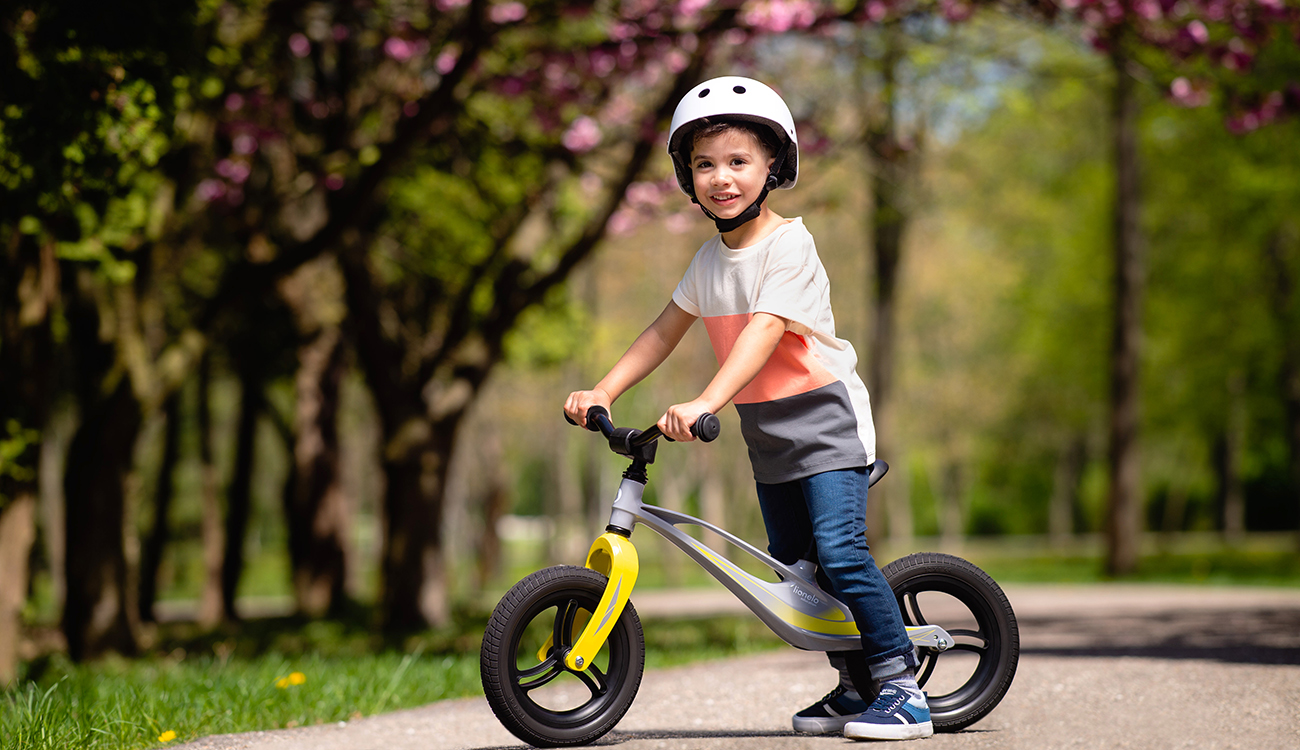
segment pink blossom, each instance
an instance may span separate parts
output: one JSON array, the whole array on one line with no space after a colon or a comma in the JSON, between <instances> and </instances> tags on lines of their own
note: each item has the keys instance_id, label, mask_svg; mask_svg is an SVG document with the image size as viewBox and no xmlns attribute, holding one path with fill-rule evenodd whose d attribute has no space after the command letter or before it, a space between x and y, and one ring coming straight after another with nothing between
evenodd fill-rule
<instances>
[{"instance_id":1,"label":"pink blossom","mask_svg":"<svg viewBox=\"0 0 1300 750\"><path fill-rule=\"evenodd\" d=\"M810 0L758 0L748 6L742 16L742 21L747 25L773 33L781 33L794 28L808 28L816 19L816 12Z\"/></svg>"},{"instance_id":2,"label":"pink blossom","mask_svg":"<svg viewBox=\"0 0 1300 750\"><path fill-rule=\"evenodd\" d=\"M635 212L627 209L620 209L613 214L608 223L608 229L610 233L615 236L623 236L628 234L635 229L639 222Z\"/></svg>"},{"instance_id":3,"label":"pink blossom","mask_svg":"<svg viewBox=\"0 0 1300 750\"><path fill-rule=\"evenodd\" d=\"M1152 21L1159 19L1162 15L1162 10L1159 4L1156 0L1139 0L1135 5L1135 9L1139 16L1147 20Z\"/></svg>"},{"instance_id":4,"label":"pink blossom","mask_svg":"<svg viewBox=\"0 0 1300 750\"><path fill-rule=\"evenodd\" d=\"M257 149L259 144L255 136L246 132L235 135L232 139L232 149L236 154L247 155L254 153Z\"/></svg>"},{"instance_id":5,"label":"pink blossom","mask_svg":"<svg viewBox=\"0 0 1300 750\"><path fill-rule=\"evenodd\" d=\"M243 95L237 92L233 92L226 97L226 98L224 107L229 111L236 112L243 108L245 101Z\"/></svg>"},{"instance_id":6,"label":"pink blossom","mask_svg":"<svg viewBox=\"0 0 1300 750\"><path fill-rule=\"evenodd\" d=\"M630 206L635 208L650 207L657 207L662 203L663 197L657 184L649 182L634 182L627 188L625 199Z\"/></svg>"},{"instance_id":7,"label":"pink blossom","mask_svg":"<svg viewBox=\"0 0 1300 750\"><path fill-rule=\"evenodd\" d=\"M678 4L675 10L675 19L678 26L683 27L690 27L694 25L698 22L703 11L711 4L711 0L682 0Z\"/></svg>"},{"instance_id":8,"label":"pink blossom","mask_svg":"<svg viewBox=\"0 0 1300 750\"><path fill-rule=\"evenodd\" d=\"M310 53L311 47L310 41L303 33L294 33L289 38L288 45L293 55L300 58L305 57Z\"/></svg>"},{"instance_id":9,"label":"pink blossom","mask_svg":"<svg viewBox=\"0 0 1300 750\"><path fill-rule=\"evenodd\" d=\"M384 51L390 57L400 62L410 59L414 53L413 45L405 40L398 37L389 37L384 44Z\"/></svg>"},{"instance_id":10,"label":"pink blossom","mask_svg":"<svg viewBox=\"0 0 1300 750\"><path fill-rule=\"evenodd\" d=\"M631 122L636 110L632 97L622 92L612 99L605 109L601 117L602 121L613 126L625 125Z\"/></svg>"},{"instance_id":11,"label":"pink blossom","mask_svg":"<svg viewBox=\"0 0 1300 750\"><path fill-rule=\"evenodd\" d=\"M603 78L613 72L617 64L617 58L610 52L603 50L594 50L589 57L592 72L597 76Z\"/></svg>"},{"instance_id":12,"label":"pink blossom","mask_svg":"<svg viewBox=\"0 0 1300 750\"><path fill-rule=\"evenodd\" d=\"M1170 87L1170 94L1173 101L1180 106L1189 107L1200 107L1209 103L1209 94L1205 89L1197 86L1184 77L1179 77L1173 81Z\"/></svg>"},{"instance_id":13,"label":"pink blossom","mask_svg":"<svg viewBox=\"0 0 1300 750\"><path fill-rule=\"evenodd\" d=\"M945 18L951 21L957 22L964 21L972 15L973 9L970 4L961 0L943 0L941 5Z\"/></svg>"},{"instance_id":14,"label":"pink blossom","mask_svg":"<svg viewBox=\"0 0 1300 750\"><path fill-rule=\"evenodd\" d=\"M667 55L664 62L673 73L680 73L686 68L689 63L689 58L686 53L678 49L673 49Z\"/></svg>"},{"instance_id":15,"label":"pink blossom","mask_svg":"<svg viewBox=\"0 0 1300 750\"><path fill-rule=\"evenodd\" d=\"M1188 34L1193 40L1199 44L1205 44L1209 39L1209 34L1205 24L1198 20L1194 20L1185 27Z\"/></svg>"},{"instance_id":16,"label":"pink blossom","mask_svg":"<svg viewBox=\"0 0 1300 750\"><path fill-rule=\"evenodd\" d=\"M221 180L213 178L208 178L200 182L196 189L195 194L198 199L206 203L217 199L225 195L227 191L227 187L225 182Z\"/></svg>"},{"instance_id":17,"label":"pink blossom","mask_svg":"<svg viewBox=\"0 0 1300 750\"><path fill-rule=\"evenodd\" d=\"M437 9L444 12L452 11L464 7L469 4L469 0L437 0L436 5Z\"/></svg>"},{"instance_id":18,"label":"pink blossom","mask_svg":"<svg viewBox=\"0 0 1300 750\"><path fill-rule=\"evenodd\" d=\"M527 10L521 2L508 2L494 5L490 8L489 17L494 23L501 24L516 22L522 20L526 15Z\"/></svg>"},{"instance_id":19,"label":"pink blossom","mask_svg":"<svg viewBox=\"0 0 1300 750\"><path fill-rule=\"evenodd\" d=\"M217 163L216 168L217 173L237 184L241 184L246 181L251 171L250 165L242 161L236 161L229 159L223 159Z\"/></svg>"},{"instance_id":20,"label":"pink blossom","mask_svg":"<svg viewBox=\"0 0 1300 750\"><path fill-rule=\"evenodd\" d=\"M571 151L577 153L582 153L590 150L600 143L602 135L598 125L591 117L581 116L575 120L562 137L562 144Z\"/></svg>"},{"instance_id":21,"label":"pink blossom","mask_svg":"<svg viewBox=\"0 0 1300 750\"><path fill-rule=\"evenodd\" d=\"M451 72L455 66L460 53L458 49L445 48L437 57L435 63L435 68L439 74L445 75Z\"/></svg>"},{"instance_id":22,"label":"pink blossom","mask_svg":"<svg viewBox=\"0 0 1300 750\"><path fill-rule=\"evenodd\" d=\"M867 17L872 23L877 23L883 20L886 16L888 12L888 7L886 3L881 0L873 0L867 3L866 10Z\"/></svg>"},{"instance_id":23,"label":"pink blossom","mask_svg":"<svg viewBox=\"0 0 1300 750\"><path fill-rule=\"evenodd\" d=\"M738 46L743 44L748 40L749 36L745 30L733 27L724 32L722 36L723 42L729 46Z\"/></svg>"}]
</instances>

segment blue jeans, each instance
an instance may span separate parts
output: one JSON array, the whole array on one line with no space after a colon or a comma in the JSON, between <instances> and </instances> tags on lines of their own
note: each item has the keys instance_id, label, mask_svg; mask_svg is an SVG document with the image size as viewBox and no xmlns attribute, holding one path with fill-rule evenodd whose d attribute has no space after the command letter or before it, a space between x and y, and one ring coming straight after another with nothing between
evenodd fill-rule
<instances>
[{"instance_id":1,"label":"blue jeans","mask_svg":"<svg viewBox=\"0 0 1300 750\"><path fill-rule=\"evenodd\" d=\"M869 471L866 467L826 472L779 484L757 484L757 491L769 541L768 552L781 563L791 564L802 558L817 562L829 581L832 590L849 608L862 637L863 655L868 665L875 665L901 656L914 667L913 651L894 595L870 553L866 538L866 507Z\"/></svg>"}]
</instances>

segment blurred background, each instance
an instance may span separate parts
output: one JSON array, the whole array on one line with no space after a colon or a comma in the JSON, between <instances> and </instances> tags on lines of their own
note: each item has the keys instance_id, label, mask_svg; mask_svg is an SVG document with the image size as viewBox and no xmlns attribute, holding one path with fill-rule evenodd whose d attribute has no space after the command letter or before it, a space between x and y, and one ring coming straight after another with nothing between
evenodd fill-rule
<instances>
[{"instance_id":1,"label":"blurred background","mask_svg":"<svg viewBox=\"0 0 1300 750\"><path fill-rule=\"evenodd\" d=\"M1004 582L1134 580L1300 585L1300 124L1300 11L1281 0L1165 0L605 2L203 0L124 3L13 2L0 16L0 612L0 684L49 683L76 661L172 653L178 638L216 659L264 619L297 631L334 621L401 646L409 633L456 632L443 651L472 653L475 622L518 577L550 563L578 563L603 524L622 463L594 435L566 426L560 408L569 391L591 386L661 309L712 225L677 189L664 148L668 120L681 94L711 75L742 74L765 80L785 96L800 126L799 186L768 198L777 214L804 217L830 275L839 335L856 346L890 476L872 492L869 533L880 563L922 548L962 553ZM735 411L728 409L716 444L661 445L648 496L765 544ZM696 326L669 362L614 406L616 424L646 427L670 404L697 396L717 368L706 335ZM640 537L646 587L708 585L652 536Z\"/></svg>"}]
</instances>

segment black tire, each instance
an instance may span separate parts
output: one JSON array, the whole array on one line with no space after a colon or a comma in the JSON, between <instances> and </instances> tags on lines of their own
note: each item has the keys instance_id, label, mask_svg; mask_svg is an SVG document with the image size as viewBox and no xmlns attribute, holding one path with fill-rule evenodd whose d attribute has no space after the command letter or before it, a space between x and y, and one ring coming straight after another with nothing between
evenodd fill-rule
<instances>
[{"instance_id":1,"label":"black tire","mask_svg":"<svg viewBox=\"0 0 1300 750\"><path fill-rule=\"evenodd\" d=\"M1019 647L1018 626L1014 612L1002 589L980 568L956 556L936 553L917 553L895 560L883 569L907 625L935 624L944 628L957 643L943 653L933 648L919 648L918 683L927 688L928 700L935 731L956 732L980 720L1001 701L1013 680L1018 663Z\"/></svg>"},{"instance_id":2,"label":"black tire","mask_svg":"<svg viewBox=\"0 0 1300 750\"><path fill-rule=\"evenodd\" d=\"M637 693L644 669L644 639L638 616L629 601L606 642L585 672L566 669L562 659L583 629L573 624L578 611L595 612L608 579L594 570L573 566L557 566L536 572L516 584L498 604L487 626L481 649L481 679L489 705L503 725L518 738L536 747L557 747L589 744L610 731L626 713ZM547 636L552 637L552 646L540 660L539 652L545 645Z\"/></svg>"}]
</instances>

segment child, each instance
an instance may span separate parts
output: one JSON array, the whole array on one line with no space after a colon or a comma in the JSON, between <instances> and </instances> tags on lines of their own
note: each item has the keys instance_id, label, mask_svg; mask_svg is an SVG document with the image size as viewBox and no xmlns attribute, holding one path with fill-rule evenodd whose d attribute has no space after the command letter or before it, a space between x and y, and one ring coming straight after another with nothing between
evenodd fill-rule
<instances>
[{"instance_id":1,"label":"child","mask_svg":"<svg viewBox=\"0 0 1300 750\"><path fill-rule=\"evenodd\" d=\"M564 405L567 415L584 426L589 406L607 407L664 361L697 318L703 318L721 368L697 399L670 407L657 424L673 440L691 441L690 427L703 412L715 413L734 401L753 467L771 555L787 565L803 558L817 560L835 592L849 605L862 636L863 655L880 690L870 706L855 689L841 658L831 660L841 671L840 686L792 718L795 731L819 734L840 732L853 739L909 739L933 734L926 698L915 681L916 657L891 590L869 552L865 536L868 466L873 462L875 437L867 391L856 373L853 347L835 336L827 276L802 220L780 218L763 203L770 189L794 187L798 173L798 147L793 119L782 98L766 85L748 78L720 77L698 85L677 105L668 145L681 189L714 220L720 232L700 248L666 308L592 390L572 392Z\"/></svg>"}]
</instances>

